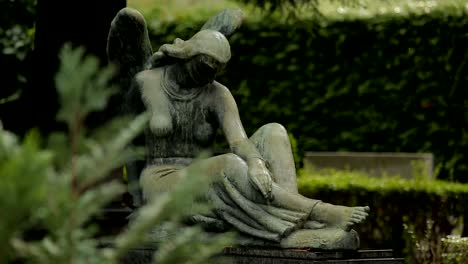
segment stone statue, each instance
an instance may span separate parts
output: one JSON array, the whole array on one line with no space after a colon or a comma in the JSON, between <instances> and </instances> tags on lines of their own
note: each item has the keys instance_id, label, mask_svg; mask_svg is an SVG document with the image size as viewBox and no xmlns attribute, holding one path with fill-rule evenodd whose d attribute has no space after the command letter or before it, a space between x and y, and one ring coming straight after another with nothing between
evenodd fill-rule
<instances>
[{"instance_id":1,"label":"stone statue","mask_svg":"<svg viewBox=\"0 0 468 264\"><path fill-rule=\"evenodd\" d=\"M228 88L215 81L215 77L228 62L231 56L230 46L227 38L240 26L243 13L239 10L226 10L209 20L200 31L187 40L177 39L171 44L164 44L153 55L144 19L138 11L130 8L123 8L114 19L109 33L108 46L109 60L121 66L121 83L130 87L128 95L130 111L148 111L151 117L145 135L148 152L147 162L139 178L144 200L155 199L162 193L171 191L186 170L195 167L211 178L210 188L206 196L214 208L209 215L195 215L192 219L208 226L234 228L249 239L252 244L272 245L285 248L358 249L359 245L357 233L351 229L354 225L363 222L368 215L369 207L348 207L334 205L300 195L297 188L296 173L290 142L285 127L275 123L264 125L249 138L244 131L235 101ZM213 143L215 134L220 127L232 152L193 162L194 158Z\"/></svg>"}]
</instances>

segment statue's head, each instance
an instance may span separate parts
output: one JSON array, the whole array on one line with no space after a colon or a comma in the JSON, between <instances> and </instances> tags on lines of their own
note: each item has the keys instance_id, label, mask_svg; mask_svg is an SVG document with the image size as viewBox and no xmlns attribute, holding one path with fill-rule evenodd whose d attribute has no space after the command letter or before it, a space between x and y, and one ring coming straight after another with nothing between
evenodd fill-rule
<instances>
[{"instance_id":1,"label":"statue's head","mask_svg":"<svg viewBox=\"0 0 468 264\"><path fill-rule=\"evenodd\" d=\"M217 31L211 30L202 30L195 34L193 37L186 41L180 39L176 39L173 44L166 44L162 45L157 53L153 57L153 66L160 66L165 64L164 61L172 58L182 62L187 71L190 75L197 83L202 84L211 82L214 78L223 68L230 59L231 55L229 42L223 34Z\"/></svg>"}]
</instances>

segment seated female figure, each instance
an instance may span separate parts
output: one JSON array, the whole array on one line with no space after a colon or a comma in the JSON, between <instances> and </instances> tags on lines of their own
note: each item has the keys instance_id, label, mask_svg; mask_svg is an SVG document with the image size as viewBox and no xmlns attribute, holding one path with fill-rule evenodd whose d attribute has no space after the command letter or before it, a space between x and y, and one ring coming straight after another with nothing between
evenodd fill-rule
<instances>
[{"instance_id":1,"label":"seated female figure","mask_svg":"<svg viewBox=\"0 0 468 264\"><path fill-rule=\"evenodd\" d=\"M207 196L214 209L210 215L198 216L204 222L217 221L236 228L240 232L258 241L267 241L282 247L309 247L327 249L356 249L359 244L356 232L351 230L352 226L365 220L368 214L369 207L352 207L338 206L305 197L298 193L295 168L288 135L284 127L275 123L265 125L248 138L242 125L234 98L228 89L214 80L216 75L226 64L231 57L229 41L220 32L212 30L202 30L186 41L178 39L172 44L164 44L153 57L153 68L137 73L132 88L137 89L144 106L151 116L146 135L148 154L147 164L140 177L140 185L143 191L144 199L156 199L158 195L171 190L188 170L195 167L210 178L211 186ZM220 155L201 160L193 161L201 151L213 144L215 134L220 127L233 153Z\"/></svg>"}]
</instances>

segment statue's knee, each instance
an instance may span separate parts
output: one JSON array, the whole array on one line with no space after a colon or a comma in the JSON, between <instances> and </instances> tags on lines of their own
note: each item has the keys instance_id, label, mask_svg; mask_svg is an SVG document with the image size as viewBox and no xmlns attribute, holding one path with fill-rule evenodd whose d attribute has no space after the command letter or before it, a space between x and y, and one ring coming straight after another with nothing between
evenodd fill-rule
<instances>
[{"instance_id":1,"label":"statue's knee","mask_svg":"<svg viewBox=\"0 0 468 264\"><path fill-rule=\"evenodd\" d=\"M265 135L269 138L273 137L274 138L288 138L288 134L287 131L284 126L278 123L270 123L263 126L262 129L264 129L264 131Z\"/></svg>"},{"instance_id":2,"label":"statue's knee","mask_svg":"<svg viewBox=\"0 0 468 264\"><path fill-rule=\"evenodd\" d=\"M278 123L271 123L267 124L267 125L272 132L279 133L287 134L287 132L284 126Z\"/></svg>"}]
</instances>

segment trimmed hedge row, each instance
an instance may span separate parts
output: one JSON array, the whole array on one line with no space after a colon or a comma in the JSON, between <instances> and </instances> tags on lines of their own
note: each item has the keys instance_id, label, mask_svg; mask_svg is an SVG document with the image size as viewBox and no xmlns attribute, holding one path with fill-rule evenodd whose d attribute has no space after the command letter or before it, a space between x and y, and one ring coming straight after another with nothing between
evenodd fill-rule
<instances>
[{"instance_id":1,"label":"trimmed hedge row","mask_svg":"<svg viewBox=\"0 0 468 264\"><path fill-rule=\"evenodd\" d=\"M468 184L450 183L439 181L410 180L398 178L374 178L358 172L331 170L320 171L303 173L299 178L299 191L305 196L335 204L350 206L361 206L368 205L371 209L370 215L365 223L355 227L360 235L362 248L393 248L396 252L408 255L414 254L414 240L421 241L429 234L431 243L440 243L436 246L441 246L440 239L449 235L459 222L461 216L468 217L468 188Z\"/></svg>"},{"instance_id":2,"label":"trimmed hedge row","mask_svg":"<svg viewBox=\"0 0 468 264\"><path fill-rule=\"evenodd\" d=\"M468 237L450 236L442 240L444 245L445 251L443 254L444 264L465 263L468 258Z\"/></svg>"},{"instance_id":3,"label":"trimmed hedge row","mask_svg":"<svg viewBox=\"0 0 468 264\"><path fill-rule=\"evenodd\" d=\"M230 39L233 55L225 72L217 79L231 89L238 103L244 125L248 133L252 133L263 124L269 122L281 122L297 139L300 154L305 150L324 151L346 150L351 151L419 152L434 152L440 179L468 181L468 165L464 159L464 153L468 151L468 95L467 91L468 83L468 23L467 8L462 7L423 13L389 14L364 18L347 16L342 19L322 18L279 20L273 16L247 18L237 33ZM151 38L156 49L163 43L172 42L175 37L187 39L197 31L206 19L206 18L178 21L171 24L151 23Z\"/></svg>"}]
</instances>

